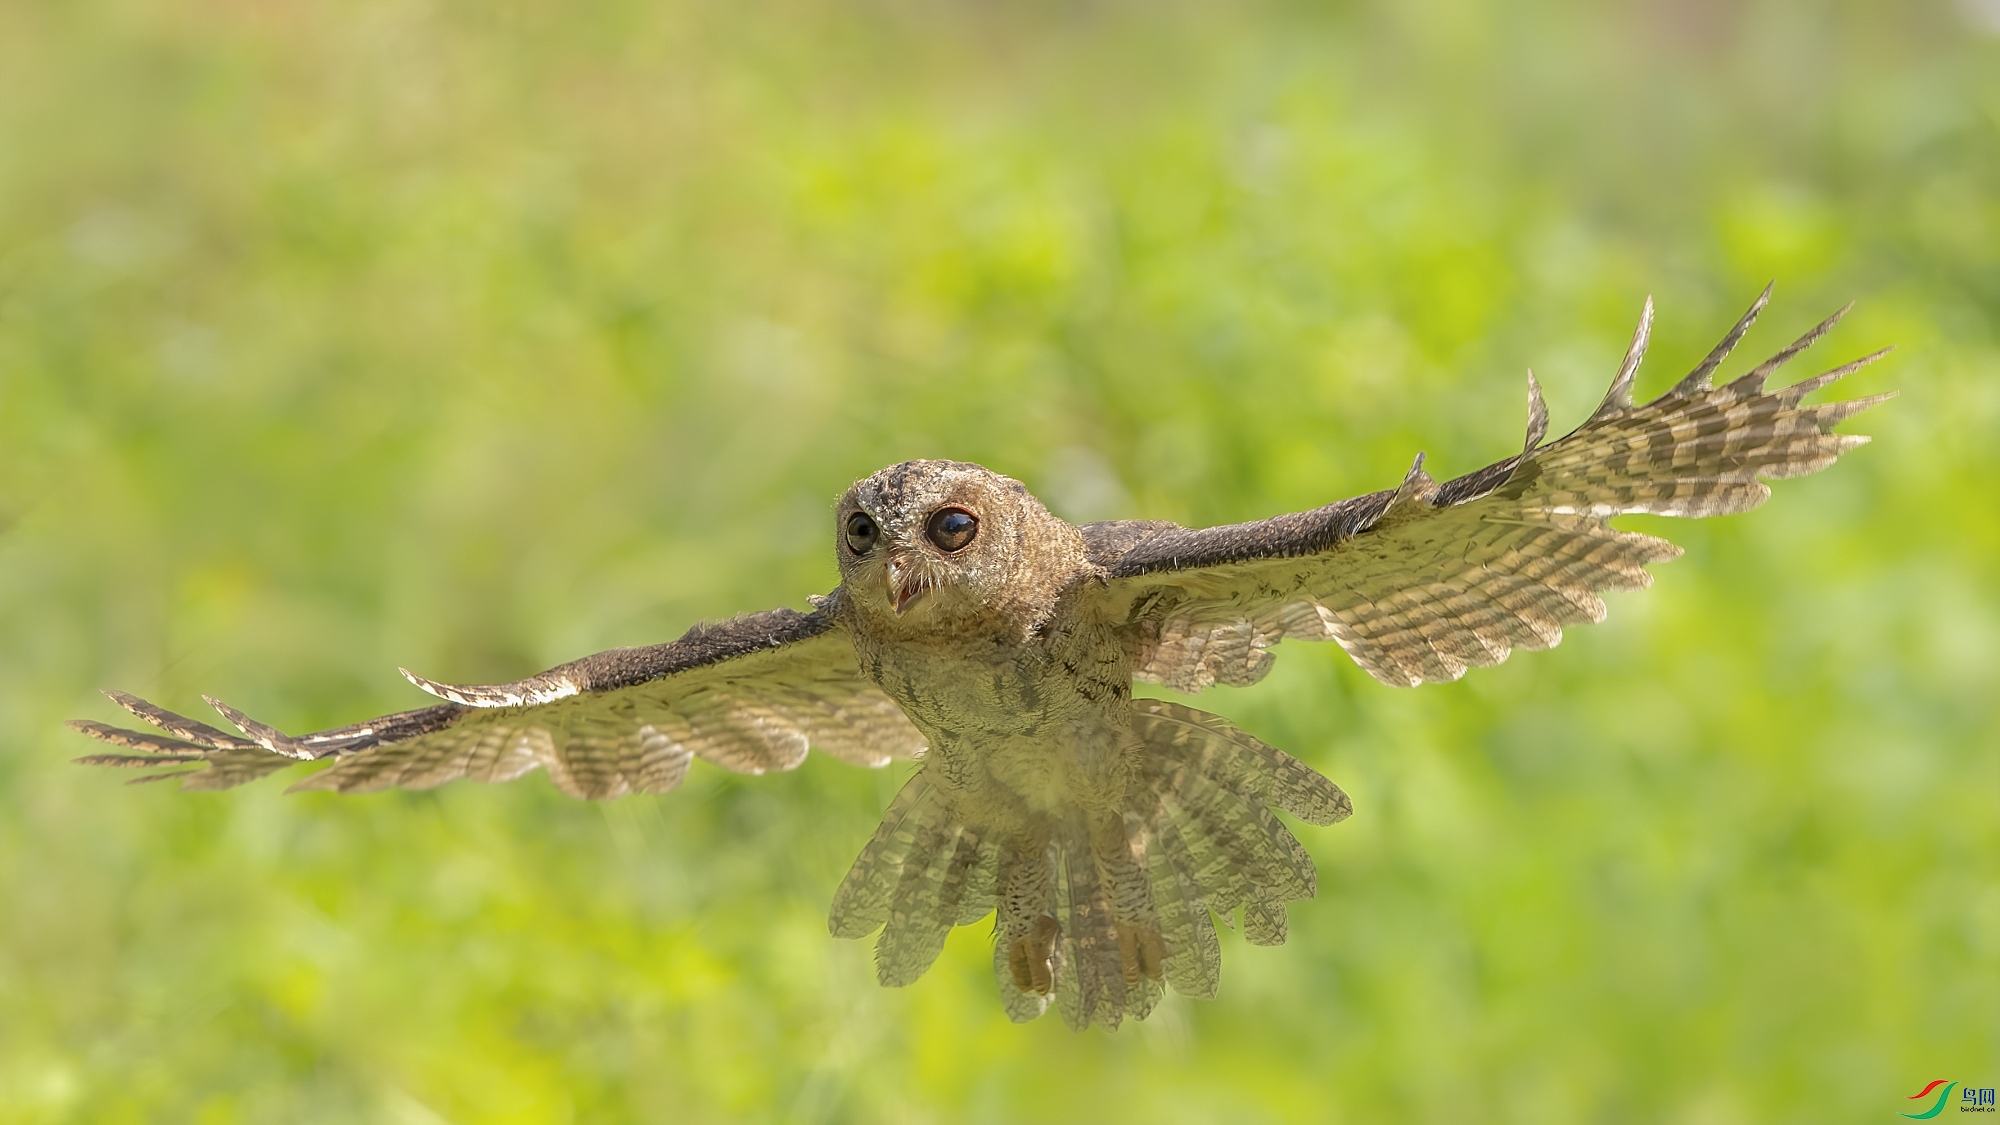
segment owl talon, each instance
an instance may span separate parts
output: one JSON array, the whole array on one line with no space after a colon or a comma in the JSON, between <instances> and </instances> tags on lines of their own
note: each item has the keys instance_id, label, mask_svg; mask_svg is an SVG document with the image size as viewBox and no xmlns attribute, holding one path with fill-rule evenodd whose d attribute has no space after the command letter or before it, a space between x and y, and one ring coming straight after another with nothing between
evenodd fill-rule
<instances>
[{"instance_id":1,"label":"owl talon","mask_svg":"<svg viewBox=\"0 0 2000 1125\"><path fill-rule=\"evenodd\" d=\"M1162 965L1164 958L1164 942L1157 930L1120 924L1117 928L1124 978L1126 985L1136 985L1141 978L1157 981L1162 980Z\"/></svg>"},{"instance_id":2,"label":"owl talon","mask_svg":"<svg viewBox=\"0 0 2000 1125\"><path fill-rule=\"evenodd\" d=\"M1055 942L1061 931L1056 919L1044 913L1036 919L1032 933L1012 942L1009 947L1009 966L1015 984L1021 992L1048 996L1053 991Z\"/></svg>"}]
</instances>

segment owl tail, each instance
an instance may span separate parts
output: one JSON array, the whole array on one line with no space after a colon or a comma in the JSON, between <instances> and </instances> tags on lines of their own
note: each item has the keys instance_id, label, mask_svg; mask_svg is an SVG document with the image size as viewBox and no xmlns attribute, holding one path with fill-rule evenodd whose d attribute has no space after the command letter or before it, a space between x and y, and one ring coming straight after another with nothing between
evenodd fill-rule
<instances>
[{"instance_id":1,"label":"owl tail","mask_svg":"<svg viewBox=\"0 0 2000 1125\"><path fill-rule=\"evenodd\" d=\"M1286 937L1286 901L1312 897L1317 881L1310 857L1270 811L1274 806L1312 824L1332 824L1352 812L1346 794L1303 763L1251 737L1217 716L1160 700L1135 700L1132 727L1141 747L1121 810L1075 810L992 839L958 823L947 802L919 772L900 793L834 898L831 927L835 936L862 937L879 925L877 975L884 985L911 984L933 963L951 929L995 910L995 971L1004 1008L1017 1023L1040 1017L1052 1001L1073 1028L1146 1018L1168 987L1191 997L1213 998L1219 981L1220 953L1210 911L1229 921L1241 907L1245 937L1255 944L1279 944Z\"/></svg>"},{"instance_id":2,"label":"owl tail","mask_svg":"<svg viewBox=\"0 0 2000 1125\"><path fill-rule=\"evenodd\" d=\"M1220 953L1211 911L1229 921L1241 907L1246 938L1256 944L1279 944L1286 935L1286 901L1312 897L1317 883L1311 859L1270 810L1277 807L1312 824L1332 824L1352 812L1346 794L1310 768L1213 715L1164 701L1136 700L1132 724L1140 749L1122 808L1114 812L1079 811L1051 823L1046 834L1011 838L998 850L995 973L1005 1008L1016 1021L1034 1019L1052 1001L1072 1028L1146 1018L1168 987L1190 997L1213 998L1219 981Z\"/></svg>"},{"instance_id":3,"label":"owl tail","mask_svg":"<svg viewBox=\"0 0 2000 1125\"><path fill-rule=\"evenodd\" d=\"M881 926L876 946L877 977L884 986L900 987L915 982L936 960L952 927L977 921L992 910L1000 847L963 824L921 770L902 788L836 893L830 913L830 930L835 937L860 938Z\"/></svg>"}]
</instances>

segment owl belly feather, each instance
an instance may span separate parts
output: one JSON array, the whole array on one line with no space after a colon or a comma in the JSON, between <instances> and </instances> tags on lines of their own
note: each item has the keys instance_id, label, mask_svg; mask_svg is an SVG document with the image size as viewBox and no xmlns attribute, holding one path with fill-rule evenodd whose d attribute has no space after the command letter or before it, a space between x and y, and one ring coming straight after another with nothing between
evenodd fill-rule
<instances>
[{"instance_id":1,"label":"owl belly feather","mask_svg":"<svg viewBox=\"0 0 2000 1125\"><path fill-rule=\"evenodd\" d=\"M1101 621L1060 620L1027 640L952 637L871 647L862 664L929 740L924 770L958 806L967 823L999 827L1078 807L1106 809L1121 803L1137 743L1131 732L1129 658L1121 641Z\"/></svg>"}]
</instances>

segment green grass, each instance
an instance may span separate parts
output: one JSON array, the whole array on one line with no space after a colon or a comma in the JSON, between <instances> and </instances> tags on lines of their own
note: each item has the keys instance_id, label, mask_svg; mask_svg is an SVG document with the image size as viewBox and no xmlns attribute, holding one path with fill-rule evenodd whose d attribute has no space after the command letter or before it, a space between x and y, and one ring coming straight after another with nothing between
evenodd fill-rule
<instances>
[{"instance_id":1,"label":"green grass","mask_svg":"<svg viewBox=\"0 0 2000 1125\"><path fill-rule=\"evenodd\" d=\"M0 7L0 1122L1751 1122L1888 1121L1928 1079L2000 1080L2000 241L2000 50L1991 3L1390 4L622 2L24 0ZM1861 305L1813 362L1903 345L1851 388L1904 395L1847 426L1878 441L1747 517L1634 523L1689 550L1559 649L1412 693L1377 686L1331 646L1287 645L1266 683L1201 699L1344 784L1358 813L1339 828L1299 830L1323 877L1281 949L1226 941L1223 993L1111 1035L1007 1024L994 998L985 932L964 928L919 985L878 990L866 946L825 937L825 905L898 778L816 759L784 777L738 778L701 765L675 795L585 805L531 781L355 798L183 794L67 764L89 746L59 721L115 714L93 689L115 685L185 709L208 691L287 729L314 729L417 703L396 665L457 682L500 679L832 586L830 503L851 479L908 456L970 458L1022 479L1066 514L1219 522L1293 510L1394 483L1419 448L1443 476L1517 449L1529 365L1547 386L1559 433L1595 405L1648 292L1661 313L1642 393L1683 373L1771 276L1779 297L1747 348L1763 355L1850 297Z\"/></svg>"}]
</instances>

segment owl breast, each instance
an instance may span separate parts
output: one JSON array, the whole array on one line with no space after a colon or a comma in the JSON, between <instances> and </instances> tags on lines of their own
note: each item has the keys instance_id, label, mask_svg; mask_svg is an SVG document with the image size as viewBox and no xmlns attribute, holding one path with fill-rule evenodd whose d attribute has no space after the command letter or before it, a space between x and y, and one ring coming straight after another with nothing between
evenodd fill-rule
<instances>
[{"instance_id":1,"label":"owl breast","mask_svg":"<svg viewBox=\"0 0 2000 1125\"><path fill-rule=\"evenodd\" d=\"M956 796L969 820L1014 820L1024 815L1075 806L1116 805L1137 744L1130 734L1131 661L1122 639L1099 616L1060 611L1041 629L1024 639L999 633L970 636L959 634L896 638L858 634L855 640L862 667L928 738L925 770Z\"/></svg>"}]
</instances>

